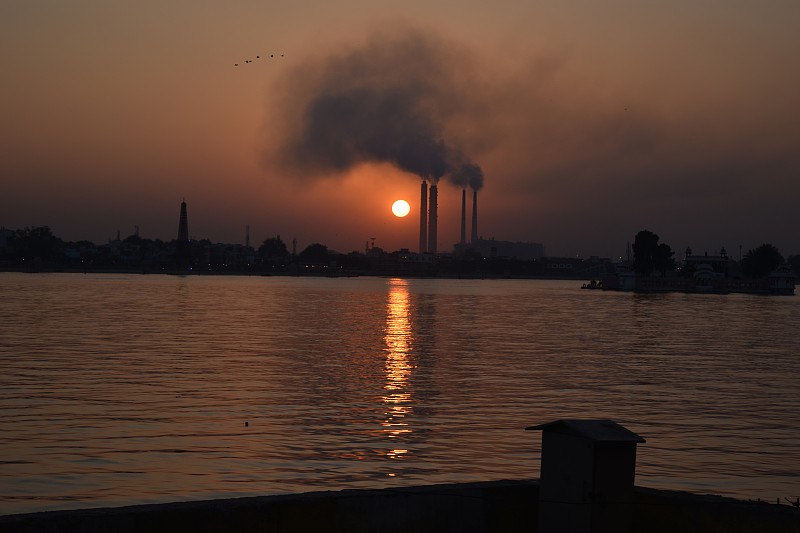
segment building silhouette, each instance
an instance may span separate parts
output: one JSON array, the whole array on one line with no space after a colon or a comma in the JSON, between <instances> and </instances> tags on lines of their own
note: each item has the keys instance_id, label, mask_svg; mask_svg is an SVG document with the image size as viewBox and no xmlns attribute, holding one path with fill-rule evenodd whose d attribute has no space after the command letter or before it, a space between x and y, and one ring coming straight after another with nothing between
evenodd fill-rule
<instances>
[{"instance_id":1,"label":"building silhouette","mask_svg":"<svg viewBox=\"0 0 800 533\"><path fill-rule=\"evenodd\" d=\"M189 243L188 221L187 210L187 205L184 198L181 204L179 224L177 240L183 243Z\"/></svg>"},{"instance_id":2,"label":"building silhouette","mask_svg":"<svg viewBox=\"0 0 800 533\"><path fill-rule=\"evenodd\" d=\"M423 178L421 185L420 216L419 252L420 254L424 254L428 249L428 245L427 214L428 210L427 199L428 189L426 180Z\"/></svg>"}]
</instances>

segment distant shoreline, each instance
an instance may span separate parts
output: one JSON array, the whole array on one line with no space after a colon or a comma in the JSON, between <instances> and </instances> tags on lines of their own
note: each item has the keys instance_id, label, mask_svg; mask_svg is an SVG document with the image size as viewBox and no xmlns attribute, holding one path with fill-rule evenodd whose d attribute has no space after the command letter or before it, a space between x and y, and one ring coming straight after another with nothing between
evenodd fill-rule
<instances>
[{"instance_id":1,"label":"distant shoreline","mask_svg":"<svg viewBox=\"0 0 800 533\"><path fill-rule=\"evenodd\" d=\"M483 279L538 280L573 281L579 282L588 279L584 277L560 275L556 276L544 275L477 275L429 274L402 272L352 271L330 274L318 272L299 272L295 273L279 272L199 270L186 271L172 270L111 269L21 269L9 268L0 266L0 273L47 274L109 274L134 275L204 276L295 277L336 278L373 277L395 277L415 279L464 279L479 280ZM580 289L580 284L575 287Z\"/></svg>"}]
</instances>

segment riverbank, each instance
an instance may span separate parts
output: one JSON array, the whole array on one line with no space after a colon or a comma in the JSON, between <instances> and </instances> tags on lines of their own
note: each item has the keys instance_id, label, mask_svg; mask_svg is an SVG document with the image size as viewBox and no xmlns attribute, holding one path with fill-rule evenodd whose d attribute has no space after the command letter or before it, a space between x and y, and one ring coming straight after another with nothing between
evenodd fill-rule
<instances>
[{"instance_id":1,"label":"riverbank","mask_svg":"<svg viewBox=\"0 0 800 533\"><path fill-rule=\"evenodd\" d=\"M48 512L0 517L0 530L9 533L55 532L78 533L99 531L148 532L171 532L175 531L214 532L223 531L279 533L313 531L340 532L481 532L485 531L534 532L538 530L537 521L539 487L537 481L505 480L487 482L409 487L372 490L349 490L148 505L114 508ZM800 508L774 503L743 501L720 497L636 487L633 505L633 531L653 533L691 532L800 532Z\"/></svg>"},{"instance_id":2,"label":"riverbank","mask_svg":"<svg viewBox=\"0 0 800 533\"><path fill-rule=\"evenodd\" d=\"M191 276L273 277L281 277L294 278L300 277L317 278L349 278L366 277L389 278L394 277L408 279L441 279L532 280L575 281L576 285L586 278L584 276L560 274L546 275L540 274L522 275L483 273L446 273L411 271L384 271L364 270L328 271L316 269L312 269L296 271L240 270L185 270L119 269L78 269L62 268L40 269L25 269L5 267L0 264L0 273L41 274L73 274L96 275L160 275L186 277Z\"/></svg>"}]
</instances>

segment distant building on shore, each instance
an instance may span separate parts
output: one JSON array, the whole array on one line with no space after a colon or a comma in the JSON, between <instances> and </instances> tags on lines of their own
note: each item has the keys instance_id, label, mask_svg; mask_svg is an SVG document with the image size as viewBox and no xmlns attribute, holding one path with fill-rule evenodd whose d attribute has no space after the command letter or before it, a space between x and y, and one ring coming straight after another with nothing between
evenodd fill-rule
<instances>
[{"instance_id":1,"label":"distant building on shore","mask_svg":"<svg viewBox=\"0 0 800 533\"><path fill-rule=\"evenodd\" d=\"M632 262L617 263L614 273L603 277L602 284L597 287L609 290L630 290L640 292L676 292L725 294L732 293L793 295L795 291L795 275L787 264L781 265L771 273L757 278L747 277L742 273L741 264L733 260L729 257L725 248L721 248L719 255L694 254L691 248L687 247L682 264L675 270L661 274L655 273L644 275L635 272Z\"/></svg>"},{"instance_id":2,"label":"distant building on shore","mask_svg":"<svg viewBox=\"0 0 800 533\"><path fill-rule=\"evenodd\" d=\"M733 263L729 257L725 248L722 247L718 255L710 255L706 252L702 255L694 255L691 247L687 247L685 252L683 267L693 273L701 271L712 273L716 277L727 277L729 269Z\"/></svg>"}]
</instances>

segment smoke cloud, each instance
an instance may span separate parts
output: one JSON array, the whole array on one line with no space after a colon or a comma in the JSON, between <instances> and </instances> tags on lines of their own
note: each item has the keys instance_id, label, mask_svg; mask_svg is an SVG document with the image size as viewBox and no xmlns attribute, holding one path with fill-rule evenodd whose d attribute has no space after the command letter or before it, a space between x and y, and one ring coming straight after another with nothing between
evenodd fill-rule
<instances>
[{"instance_id":1,"label":"smoke cloud","mask_svg":"<svg viewBox=\"0 0 800 533\"><path fill-rule=\"evenodd\" d=\"M483 170L459 147L457 135L447 131L448 119L468 111L468 98L464 95L465 81L472 71L469 52L414 30L404 30L393 35L372 38L363 46L304 65L290 75L284 88L292 118L287 119L289 133L280 155L284 167L304 176L314 172L341 172L365 162L383 162L435 182L443 178L452 180L456 185L480 188L483 184Z\"/></svg>"},{"instance_id":2,"label":"smoke cloud","mask_svg":"<svg viewBox=\"0 0 800 533\"><path fill-rule=\"evenodd\" d=\"M565 47L502 51L461 45L421 30L405 29L388 32L315 61L306 61L282 80L279 107L285 115L271 162L282 162L282 171L302 179L317 179L343 172L365 161L389 163L409 173L479 190L486 170L492 177L492 190L482 203L487 230L503 238L552 243L548 249L585 253L588 241L596 252L624 249L623 243L642 227L652 228L676 249L685 244L714 246L771 241L780 248L797 248L797 238L785 221L798 219L793 201L800 192L800 160L795 149L800 139L796 101L797 69L764 66L761 79L732 62L721 78L711 67L686 74L684 62L659 59L657 69L647 70L649 55L627 64L595 64L596 56ZM707 65L717 65L718 55L706 56Z\"/></svg>"},{"instance_id":3,"label":"smoke cloud","mask_svg":"<svg viewBox=\"0 0 800 533\"><path fill-rule=\"evenodd\" d=\"M484 176L481 167L473 163L462 163L461 165L454 169L451 175L451 178L454 184L463 188L469 187L475 190L479 190L483 185L483 180Z\"/></svg>"}]
</instances>

